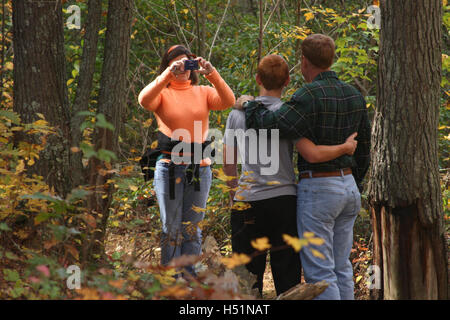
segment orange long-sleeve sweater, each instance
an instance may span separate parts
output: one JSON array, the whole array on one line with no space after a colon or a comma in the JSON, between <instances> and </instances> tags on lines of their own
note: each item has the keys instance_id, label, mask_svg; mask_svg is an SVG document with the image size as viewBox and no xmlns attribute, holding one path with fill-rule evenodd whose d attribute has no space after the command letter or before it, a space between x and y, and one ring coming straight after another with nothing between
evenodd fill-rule
<instances>
[{"instance_id":1,"label":"orange long-sleeve sweater","mask_svg":"<svg viewBox=\"0 0 450 320\"><path fill-rule=\"evenodd\" d=\"M159 130L167 136L172 138L172 133L177 129L184 129L189 132L191 139L184 142L192 142L203 143L207 138L209 126L209 110L223 110L235 104L235 96L230 88L215 69L208 75L204 77L215 87L192 85L190 80L182 82L175 81L169 69L167 69L151 83L147 87L143 89L139 96L139 102L142 107L154 112L158 124ZM201 136L198 134L194 134L194 121L201 121ZM205 159L201 162L201 166L210 164L209 159Z\"/></svg>"}]
</instances>

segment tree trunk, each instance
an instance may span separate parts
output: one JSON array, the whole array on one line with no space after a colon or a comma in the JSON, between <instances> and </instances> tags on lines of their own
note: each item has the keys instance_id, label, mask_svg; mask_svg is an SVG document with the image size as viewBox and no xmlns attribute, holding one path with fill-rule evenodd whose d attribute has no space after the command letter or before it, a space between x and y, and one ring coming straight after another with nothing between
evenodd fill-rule
<instances>
[{"instance_id":1,"label":"tree trunk","mask_svg":"<svg viewBox=\"0 0 450 320\"><path fill-rule=\"evenodd\" d=\"M61 2L25 1L13 1L13 13L14 83L14 111L20 114L22 121L29 123L38 119L37 113L43 114L50 125L55 127L56 134L49 136L45 149L40 153L38 161L27 172L43 176L48 185L64 198L71 189L69 158L69 145L70 137L68 97L67 93L64 49L63 20ZM41 143L35 138L18 134L17 139L38 144Z\"/></svg>"},{"instance_id":2,"label":"tree trunk","mask_svg":"<svg viewBox=\"0 0 450 320\"><path fill-rule=\"evenodd\" d=\"M441 196L438 165L438 140L437 131L439 116L441 69L441 44L442 0L392 1L381 0L381 21L377 100L372 134L373 156L370 172L369 195L374 233L374 264L381 268L382 288L373 292L372 296L376 298L395 299L446 299L448 283L446 246L444 235Z\"/></svg>"},{"instance_id":3,"label":"tree trunk","mask_svg":"<svg viewBox=\"0 0 450 320\"><path fill-rule=\"evenodd\" d=\"M89 0L88 7L88 13L86 23L84 40L83 51L80 67L80 73L75 97L71 115L71 147L79 147L82 139L82 134L80 130L80 126L84 118L75 115L79 112L88 110L92 87L92 83L95 70L95 66L99 31L101 22L102 4L102 0ZM72 180L75 187L85 183L84 171L82 163L82 152L71 153L70 162L72 176Z\"/></svg>"},{"instance_id":4,"label":"tree trunk","mask_svg":"<svg viewBox=\"0 0 450 320\"><path fill-rule=\"evenodd\" d=\"M93 139L96 143L96 150L104 149L116 153L118 149L118 138L121 126L122 116L126 106L127 93L126 89L128 70L132 8L133 0L110 0L108 8L107 27L105 44L104 59L99 97L98 113L105 115L106 120L114 125L114 131L103 128L97 128ZM111 174L105 172L112 167L103 161L93 157L90 161L89 168L90 185L95 187L95 191L89 199L88 205L92 212L97 215L97 220L100 221L99 230L94 237L93 247L89 248L88 253L92 248L94 253L103 253L103 243L113 190L113 186L106 181L111 178Z\"/></svg>"},{"instance_id":5,"label":"tree trunk","mask_svg":"<svg viewBox=\"0 0 450 320\"><path fill-rule=\"evenodd\" d=\"M295 64L293 65L297 65L300 61L301 57L301 43L300 39L296 39L295 42ZM295 5L296 7L296 13L295 22L296 26L301 27L300 23L301 13L301 0L297 0ZM297 69L300 70L300 68Z\"/></svg>"},{"instance_id":6,"label":"tree trunk","mask_svg":"<svg viewBox=\"0 0 450 320\"><path fill-rule=\"evenodd\" d=\"M263 11L264 13L263 5L263 1L261 0L259 0L259 31L258 42L257 59L257 63L258 65L262 57L263 37L263 24L264 20Z\"/></svg>"}]
</instances>

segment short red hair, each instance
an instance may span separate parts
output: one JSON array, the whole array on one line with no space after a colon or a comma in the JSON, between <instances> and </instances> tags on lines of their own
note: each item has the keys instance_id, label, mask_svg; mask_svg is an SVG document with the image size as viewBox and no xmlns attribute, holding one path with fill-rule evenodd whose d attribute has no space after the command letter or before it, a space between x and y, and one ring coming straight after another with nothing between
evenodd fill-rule
<instances>
[{"instance_id":1,"label":"short red hair","mask_svg":"<svg viewBox=\"0 0 450 320\"><path fill-rule=\"evenodd\" d=\"M257 69L257 74L263 85L265 89L270 90L280 89L284 87L286 83L289 78L289 68L287 62L279 55L272 54L264 57L260 62Z\"/></svg>"}]
</instances>

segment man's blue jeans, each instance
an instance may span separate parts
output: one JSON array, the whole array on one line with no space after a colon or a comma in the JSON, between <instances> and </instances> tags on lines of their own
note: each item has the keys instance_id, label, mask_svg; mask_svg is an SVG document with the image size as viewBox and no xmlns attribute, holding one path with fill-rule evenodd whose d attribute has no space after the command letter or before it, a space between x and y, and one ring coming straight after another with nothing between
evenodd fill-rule
<instances>
[{"instance_id":1,"label":"man's blue jeans","mask_svg":"<svg viewBox=\"0 0 450 320\"><path fill-rule=\"evenodd\" d=\"M175 170L175 198L170 200L169 191L169 164L159 160L156 165L153 185L157 198L160 210L160 217L162 225L161 248L161 264L166 265L174 258L183 255L197 255L201 254L201 246L202 242L201 231L197 224L204 219L204 211L197 210L193 210L193 206L200 208L206 208L206 206L212 179L212 174L210 166L201 167L199 172L200 186L200 191L194 191L194 184L189 184L186 179L186 165L176 165ZM186 268L192 275L195 271L191 266Z\"/></svg>"},{"instance_id":2,"label":"man's blue jeans","mask_svg":"<svg viewBox=\"0 0 450 320\"><path fill-rule=\"evenodd\" d=\"M353 230L354 222L360 210L361 204L360 194L352 174L344 176L300 179L297 190L297 219L299 235L302 239L304 232L313 232L316 236L325 240L324 244L317 246L303 247L300 254L306 282L313 283L324 280L330 285L317 299L336 300L354 300L353 268L349 258L353 241ZM316 249L324 255L325 260L313 255L310 248Z\"/></svg>"}]
</instances>

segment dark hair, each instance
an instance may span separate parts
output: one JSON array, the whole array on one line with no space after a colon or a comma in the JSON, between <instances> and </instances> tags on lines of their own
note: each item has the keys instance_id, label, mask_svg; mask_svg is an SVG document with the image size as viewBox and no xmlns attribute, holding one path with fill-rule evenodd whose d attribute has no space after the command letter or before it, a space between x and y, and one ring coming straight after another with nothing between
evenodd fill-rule
<instances>
[{"instance_id":1,"label":"dark hair","mask_svg":"<svg viewBox=\"0 0 450 320\"><path fill-rule=\"evenodd\" d=\"M167 50L166 51L162 58L160 65L158 74L160 75L161 74L166 70L169 65L170 61L177 57L181 55L185 55L189 58L187 59L192 59L196 58L196 56L190 52L187 48L182 45L176 45L171 47ZM191 72L189 79L190 81L191 79L191 84L194 85L198 84L198 76L196 72Z\"/></svg>"},{"instance_id":2,"label":"dark hair","mask_svg":"<svg viewBox=\"0 0 450 320\"><path fill-rule=\"evenodd\" d=\"M333 63L335 52L335 45L334 41L331 37L321 34L312 34L305 39L302 43L301 47L303 55L315 66L320 68L325 69L329 68Z\"/></svg>"},{"instance_id":3,"label":"dark hair","mask_svg":"<svg viewBox=\"0 0 450 320\"><path fill-rule=\"evenodd\" d=\"M272 54L264 57L260 62L257 68L257 73L265 89L270 90L279 89L283 88L287 81L289 77L289 68L287 62L279 55Z\"/></svg>"}]
</instances>

